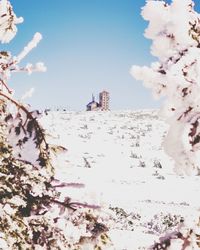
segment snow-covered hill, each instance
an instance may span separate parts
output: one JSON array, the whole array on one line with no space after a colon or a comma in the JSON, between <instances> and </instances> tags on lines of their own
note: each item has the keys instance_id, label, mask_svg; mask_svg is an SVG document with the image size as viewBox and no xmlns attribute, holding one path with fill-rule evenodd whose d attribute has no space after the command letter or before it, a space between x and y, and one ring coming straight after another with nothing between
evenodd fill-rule
<instances>
[{"instance_id":1,"label":"snow-covered hill","mask_svg":"<svg viewBox=\"0 0 200 250\"><path fill-rule=\"evenodd\" d=\"M168 127L163 121L158 118L157 111L153 110L142 110L140 111L87 112L50 112L42 117L41 122L50 134L49 141L54 144L62 145L68 149L68 153L59 161L59 166L56 170L56 174L61 180L74 183L76 182L85 184L85 188L81 189L66 188L61 190L64 196L69 196L75 199L83 199L90 203L95 203L105 207L108 206L114 217L114 221L110 235L116 246L116 250L128 250L145 249L157 239L160 234L169 229L175 227L179 224L183 217L194 215L197 210L199 202L199 177L190 177L176 176L173 171L173 161L167 157L163 151L162 146L162 142Z\"/></svg>"}]
</instances>

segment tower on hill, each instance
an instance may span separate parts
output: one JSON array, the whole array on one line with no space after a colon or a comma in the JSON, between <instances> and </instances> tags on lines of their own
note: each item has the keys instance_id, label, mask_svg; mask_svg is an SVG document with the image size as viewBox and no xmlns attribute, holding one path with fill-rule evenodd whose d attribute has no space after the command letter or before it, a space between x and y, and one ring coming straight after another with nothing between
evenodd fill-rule
<instances>
[{"instance_id":1,"label":"tower on hill","mask_svg":"<svg viewBox=\"0 0 200 250\"><path fill-rule=\"evenodd\" d=\"M109 92L108 92L104 90L105 91L100 92L99 95L99 103L95 101L95 99L93 95L92 96L92 101L87 104L86 109L88 111L99 111L97 110L108 111L109 109L109 102L110 98L109 96Z\"/></svg>"},{"instance_id":2,"label":"tower on hill","mask_svg":"<svg viewBox=\"0 0 200 250\"><path fill-rule=\"evenodd\" d=\"M109 92L108 92L104 90L105 91L102 91L99 95L99 105L101 108L101 110L109 110L109 98L110 100L109 96Z\"/></svg>"}]
</instances>

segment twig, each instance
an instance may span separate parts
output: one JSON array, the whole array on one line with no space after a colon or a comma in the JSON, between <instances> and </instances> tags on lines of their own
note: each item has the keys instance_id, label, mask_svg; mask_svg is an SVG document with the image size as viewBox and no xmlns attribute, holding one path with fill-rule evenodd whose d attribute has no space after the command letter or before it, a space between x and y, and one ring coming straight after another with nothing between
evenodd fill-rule
<instances>
[{"instance_id":1,"label":"twig","mask_svg":"<svg viewBox=\"0 0 200 250\"><path fill-rule=\"evenodd\" d=\"M85 185L81 183L61 183L52 187L56 188L69 187L77 188L81 188L85 187Z\"/></svg>"},{"instance_id":2,"label":"twig","mask_svg":"<svg viewBox=\"0 0 200 250\"><path fill-rule=\"evenodd\" d=\"M9 88L5 82L1 79L0 80L0 81L3 87L4 86L6 88L10 95L12 92L10 88L9 90Z\"/></svg>"},{"instance_id":3,"label":"twig","mask_svg":"<svg viewBox=\"0 0 200 250\"><path fill-rule=\"evenodd\" d=\"M100 209L100 206L87 204L88 203L73 202L62 202L58 200L52 199L51 198L51 202L53 202L53 203L61 205L61 206L75 210L77 210L73 207L75 206L75 207L77 206L87 208L96 209Z\"/></svg>"}]
</instances>

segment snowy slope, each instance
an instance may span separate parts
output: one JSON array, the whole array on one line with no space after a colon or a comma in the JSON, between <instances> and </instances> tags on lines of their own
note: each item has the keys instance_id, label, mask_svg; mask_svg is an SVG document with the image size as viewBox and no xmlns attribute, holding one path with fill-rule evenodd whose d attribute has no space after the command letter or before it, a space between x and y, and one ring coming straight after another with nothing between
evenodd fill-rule
<instances>
[{"instance_id":1,"label":"snowy slope","mask_svg":"<svg viewBox=\"0 0 200 250\"><path fill-rule=\"evenodd\" d=\"M54 144L60 144L68 149L68 153L60 160L59 167L56 171L56 176L64 181L84 183L86 188L82 189L65 188L61 190L63 196L70 196L76 199L83 199L90 203L94 203L104 206L110 206L116 215L115 222L111 231L110 235L116 246L116 250L135 250L142 246L146 247L152 244L156 238L168 228L165 221L169 220L175 223L172 227L179 223L181 217L194 215L198 208L200 187L198 186L199 177L190 177L176 176L173 171L173 161L166 156L162 148L162 142L168 127L162 120L158 119L157 111L151 110L143 110L139 111L91 112L49 112L48 115L44 115L41 121L48 133L52 135L48 140ZM122 210L117 212L117 208Z\"/></svg>"}]
</instances>

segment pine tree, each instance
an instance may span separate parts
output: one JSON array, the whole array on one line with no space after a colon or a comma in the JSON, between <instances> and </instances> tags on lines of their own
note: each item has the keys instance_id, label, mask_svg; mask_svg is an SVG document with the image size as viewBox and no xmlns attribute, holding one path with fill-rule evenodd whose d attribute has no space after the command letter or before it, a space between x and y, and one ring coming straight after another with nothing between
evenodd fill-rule
<instances>
[{"instance_id":1,"label":"pine tree","mask_svg":"<svg viewBox=\"0 0 200 250\"><path fill-rule=\"evenodd\" d=\"M67 183L61 183L54 178L54 167L53 163L58 154L67 151L62 147L48 144L45 132L38 120L40 113L37 111L31 111L30 107L14 99L12 91L8 85L8 81L12 72L22 72L45 71L45 67L43 63L37 63L36 65L28 64L22 68L18 65L26 55L35 47L42 38L41 34L36 33L31 41L18 56L12 56L10 52L6 51L0 51L0 198L0 248L6 250L29 249L70 249L74 250L83 249L104 249L109 240L106 234L108 228L104 224L99 207L94 205L73 201L67 196L64 201L60 199L60 194L56 188L71 185ZM1 43L7 43L13 39L17 32L16 25L23 22L23 18L17 18L9 1L5 0L0 0L0 39Z\"/></svg>"},{"instance_id":2,"label":"pine tree","mask_svg":"<svg viewBox=\"0 0 200 250\"><path fill-rule=\"evenodd\" d=\"M149 21L149 25L145 32L145 36L153 41L151 49L151 53L156 57L158 57L159 61L152 63L151 67L143 67L133 66L131 72L135 78L144 82L145 86L153 90L153 95L157 98L164 97L165 102L162 113L167 119L170 125L170 129L167 137L165 141L165 150L175 161L177 171L189 173L195 171L198 173L200 166L200 159L199 155L200 143L200 129L199 125L200 111L200 101L199 92L200 88L199 79L200 75L199 71L200 63L200 15L194 11L192 0L174 0L170 5L162 1L148 1L142 12L144 19Z\"/></svg>"},{"instance_id":3,"label":"pine tree","mask_svg":"<svg viewBox=\"0 0 200 250\"><path fill-rule=\"evenodd\" d=\"M138 80L142 80L145 86L152 89L154 97L159 98L164 96L164 104L161 110L161 113L169 124L169 130L164 143L164 149L174 160L176 173L199 174L200 166L200 70L200 15L194 9L194 4L192 0L172 0L171 5L163 1L157 1L153 0L147 2L142 11L142 17L150 23L145 32L146 38L151 39L152 43L151 51L152 55L158 58L158 61L152 63L150 67L145 67L133 66L131 70L132 75ZM198 249L199 239L199 214L196 219L191 220L189 224L185 222L183 227L178 231L161 238L160 242L153 246L152 249L188 249Z\"/></svg>"}]
</instances>

